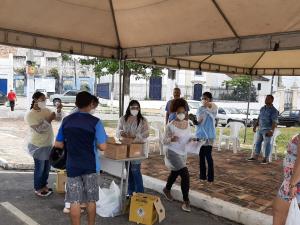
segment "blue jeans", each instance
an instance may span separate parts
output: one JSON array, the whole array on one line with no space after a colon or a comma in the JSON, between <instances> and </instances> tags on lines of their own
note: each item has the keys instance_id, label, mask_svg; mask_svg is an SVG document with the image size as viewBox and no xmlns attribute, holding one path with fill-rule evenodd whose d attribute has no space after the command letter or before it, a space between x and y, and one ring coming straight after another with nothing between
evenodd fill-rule
<instances>
[{"instance_id":1,"label":"blue jeans","mask_svg":"<svg viewBox=\"0 0 300 225\"><path fill-rule=\"evenodd\" d=\"M259 155L261 151L262 144L263 140L266 147L265 152L265 157L268 158L270 154L271 150L271 138L273 137L267 137L266 134L269 130L259 130L257 134L256 144L256 148L255 151L256 155Z\"/></svg>"},{"instance_id":2,"label":"blue jeans","mask_svg":"<svg viewBox=\"0 0 300 225\"><path fill-rule=\"evenodd\" d=\"M132 163L130 164L129 173L128 191L128 195L130 195L131 196L134 192L139 193L143 193L144 191L143 181L141 172L140 167L141 169L141 164L136 164Z\"/></svg>"},{"instance_id":3,"label":"blue jeans","mask_svg":"<svg viewBox=\"0 0 300 225\"><path fill-rule=\"evenodd\" d=\"M48 180L50 169L50 165L49 160L42 160L34 159L35 166L34 171L34 189L37 191L43 188L48 184L47 180Z\"/></svg>"}]
</instances>

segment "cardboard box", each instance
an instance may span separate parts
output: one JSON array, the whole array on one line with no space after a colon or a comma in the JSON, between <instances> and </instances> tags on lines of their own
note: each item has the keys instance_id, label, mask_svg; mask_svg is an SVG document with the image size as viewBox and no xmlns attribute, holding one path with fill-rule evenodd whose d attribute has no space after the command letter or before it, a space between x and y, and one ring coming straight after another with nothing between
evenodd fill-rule
<instances>
[{"instance_id":1,"label":"cardboard box","mask_svg":"<svg viewBox=\"0 0 300 225\"><path fill-rule=\"evenodd\" d=\"M65 193L65 185L67 181L67 175L65 170L60 170L57 172L56 181L56 191L57 193L61 193L61 194Z\"/></svg>"},{"instance_id":2,"label":"cardboard box","mask_svg":"<svg viewBox=\"0 0 300 225\"><path fill-rule=\"evenodd\" d=\"M152 195L140 193L139 193L132 195L131 201L129 219L130 222L135 222L139 224L152 225L153 225L158 219L159 223L164 220L165 216L165 209L159 197Z\"/></svg>"},{"instance_id":3,"label":"cardboard box","mask_svg":"<svg viewBox=\"0 0 300 225\"><path fill-rule=\"evenodd\" d=\"M129 144L128 153L128 157L131 158L136 158L144 156L144 144L140 144L134 143L130 145Z\"/></svg>"},{"instance_id":4,"label":"cardboard box","mask_svg":"<svg viewBox=\"0 0 300 225\"><path fill-rule=\"evenodd\" d=\"M112 143L107 143L107 148L104 152L104 156L108 158L114 159L116 160L123 159L127 158L128 146L124 144Z\"/></svg>"}]
</instances>

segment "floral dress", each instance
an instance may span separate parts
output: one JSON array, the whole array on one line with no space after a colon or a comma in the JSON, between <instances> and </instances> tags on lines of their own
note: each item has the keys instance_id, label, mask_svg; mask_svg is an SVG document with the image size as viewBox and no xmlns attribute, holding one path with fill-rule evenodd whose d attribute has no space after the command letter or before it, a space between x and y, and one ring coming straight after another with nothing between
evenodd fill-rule
<instances>
[{"instance_id":1,"label":"floral dress","mask_svg":"<svg viewBox=\"0 0 300 225\"><path fill-rule=\"evenodd\" d=\"M279 190L278 195L281 199L288 201L289 199L289 189L290 180L292 176L293 172L293 170L297 157L298 151L297 153L298 147L300 143L300 134L295 136L294 136L289 143L287 147L287 153L285 159L283 160L284 174L284 180ZM297 185L298 189L297 200L299 204L300 202L300 181Z\"/></svg>"}]
</instances>

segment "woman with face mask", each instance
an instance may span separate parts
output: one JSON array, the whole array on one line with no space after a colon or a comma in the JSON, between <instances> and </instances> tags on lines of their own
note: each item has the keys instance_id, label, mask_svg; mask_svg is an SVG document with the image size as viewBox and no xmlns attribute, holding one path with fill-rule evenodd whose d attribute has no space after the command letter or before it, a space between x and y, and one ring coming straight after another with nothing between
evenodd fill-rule
<instances>
[{"instance_id":1,"label":"woman with face mask","mask_svg":"<svg viewBox=\"0 0 300 225\"><path fill-rule=\"evenodd\" d=\"M120 118L117 129L116 133L116 137L123 142L128 143L145 143L147 138L149 137L149 128L147 120L142 116L139 102L135 100L130 101L130 102L125 115ZM130 167L129 175L128 194L131 197L134 192L139 193L143 193L144 191L142 176L140 169L141 165L141 160L131 162Z\"/></svg>"},{"instance_id":2,"label":"woman with face mask","mask_svg":"<svg viewBox=\"0 0 300 225\"><path fill-rule=\"evenodd\" d=\"M212 101L212 95L209 91L202 94L202 106L198 110L196 114L198 123L196 133L197 138L205 142L204 143L201 148L199 154L200 176L200 181L208 181L209 184L212 184L214 180L214 168L212 154L213 143L216 138L215 120L216 118L218 108ZM206 170L206 162L207 160L208 170Z\"/></svg>"},{"instance_id":3,"label":"woman with face mask","mask_svg":"<svg viewBox=\"0 0 300 225\"><path fill-rule=\"evenodd\" d=\"M163 190L165 196L167 200L172 201L171 189L177 178L179 175L181 178L181 188L184 202L181 209L189 213L191 210L189 198L189 191L190 181L188 169L186 165L187 154L186 150L186 146L192 139L192 134L188 122L186 118L186 104L185 100L181 99L176 99L173 103L173 108L176 113L176 119L172 121L167 125L166 130L163 141L165 145L167 145L168 149L166 152L165 161L166 165L171 171L171 172L168 178L166 186Z\"/></svg>"},{"instance_id":4,"label":"woman with face mask","mask_svg":"<svg viewBox=\"0 0 300 225\"><path fill-rule=\"evenodd\" d=\"M28 146L28 151L32 156L34 160L35 167L34 172L34 187L36 196L45 197L50 195L53 193L52 189L47 187L47 182L49 174L50 168L49 157L51 149L53 145L54 136L53 133L53 129L51 123L54 119L57 120L61 120L62 116L61 113L62 105L58 103L57 107L56 112L52 112L50 109L46 108L46 98L44 94L40 92L35 92L32 97L32 103L30 109L30 111L26 114L25 119L30 128L30 134Z\"/></svg>"}]
</instances>

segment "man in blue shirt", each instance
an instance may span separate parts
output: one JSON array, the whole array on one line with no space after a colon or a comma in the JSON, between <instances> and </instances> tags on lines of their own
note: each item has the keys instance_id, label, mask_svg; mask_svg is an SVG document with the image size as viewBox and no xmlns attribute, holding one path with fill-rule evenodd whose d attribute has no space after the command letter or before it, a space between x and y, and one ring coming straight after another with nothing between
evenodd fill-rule
<instances>
[{"instance_id":1,"label":"man in blue shirt","mask_svg":"<svg viewBox=\"0 0 300 225\"><path fill-rule=\"evenodd\" d=\"M263 142L264 142L265 148L265 156L262 162L262 164L267 164L268 162L269 156L271 152L271 139L278 122L278 111L273 105L274 97L271 95L267 95L266 99L265 100L265 106L260 109L260 112L258 120L256 124L254 125L253 132L256 132L258 126L259 128L257 135L257 138L255 148L255 155L252 157L247 160L249 161L253 161L257 160L261 151L262 143Z\"/></svg>"},{"instance_id":2,"label":"man in blue shirt","mask_svg":"<svg viewBox=\"0 0 300 225\"><path fill-rule=\"evenodd\" d=\"M173 97L173 99L168 101L165 109L166 113L166 124L168 124L168 122L172 122L171 121L176 119L176 113L174 112L172 112L172 106L171 108L173 100L178 99L179 99L181 95L181 91L180 88L176 87L175 89L174 87L173 94L174 99ZM186 112L188 115L189 107L187 101L186 104Z\"/></svg>"},{"instance_id":3,"label":"man in blue shirt","mask_svg":"<svg viewBox=\"0 0 300 225\"><path fill-rule=\"evenodd\" d=\"M88 224L90 225L95 224L96 210L96 203L99 199L99 189L98 178L100 170L100 162L98 153L98 149L105 150L107 137L103 126L100 120L89 113L93 108L92 99L92 95L87 92L79 92L76 97L76 106L78 107L79 111L65 117L58 132L55 144L56 147L61 148L65 148L67 151L67 160L66 164L67 174L66 202L71 202L71 210L70 212L72 225L80 225L80 203L87 203L88 219Z\"/></svg>"}]
</instances>

